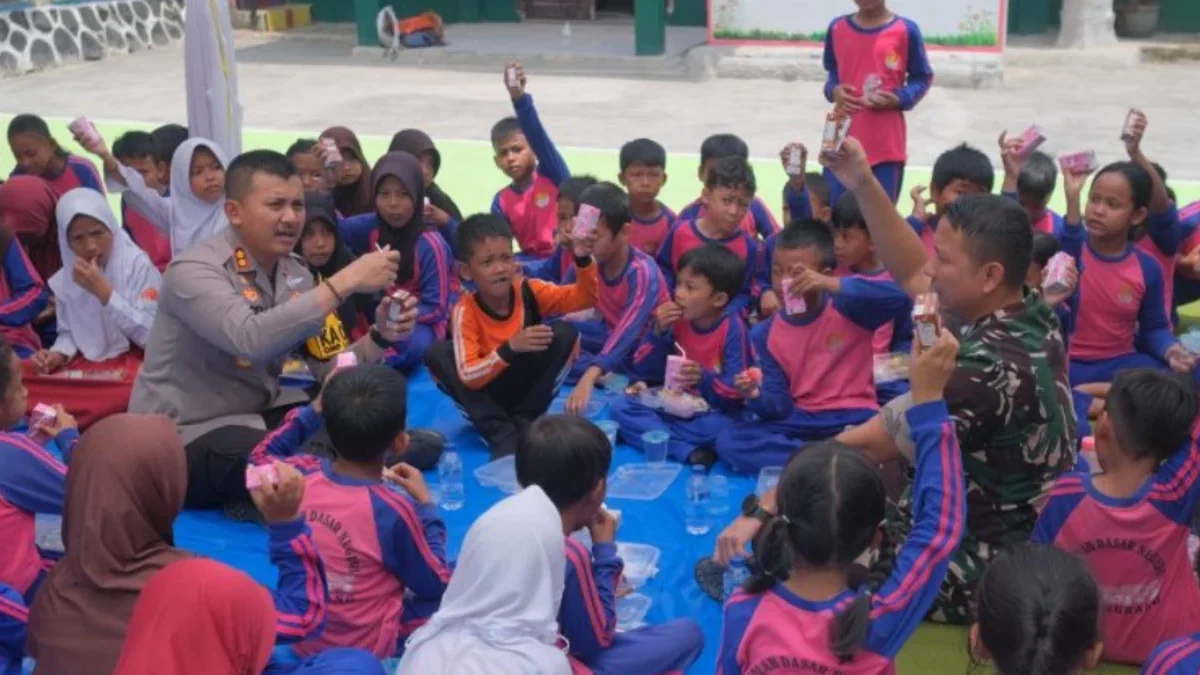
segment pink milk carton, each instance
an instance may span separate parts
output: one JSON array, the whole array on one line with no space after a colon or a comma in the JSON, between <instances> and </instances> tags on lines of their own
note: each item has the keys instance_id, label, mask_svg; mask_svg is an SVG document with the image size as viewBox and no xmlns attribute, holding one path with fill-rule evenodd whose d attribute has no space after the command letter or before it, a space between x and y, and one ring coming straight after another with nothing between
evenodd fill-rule
<instances>
[{"instance_id":1,"label":"pink milk carton","mask_svg":"<svg viewBox=\"0 0 1200 675\"><path fill-rule=\"evenodd\" d=\"M1046 140L1040 129L1037 125L1032 125L1021 135L1021 146L1018 152L1019 156L1023 157L1027 157L1039 148Z\"/></svg>"},{"instance_id":2,"label":"pink milk carton","mask_svg":"<svg viewBox=\"0 0 1200 675\"><path fill-rule=\"evenodd\" d=\"M792 290L795 282L790 276L782 280L782 285L784 306L784 310L787 315L795 315L804 314L807 310L807 306L803 296L798 294L793 294Z\"/></svg>"},{"instance_id":3,"label":"pink milk carton","mask_svg":"<svg viewBox=\"0 0 1200 675\"><path fill-rule=\"evenodd\" d=\"M515 65L509 65L505 70L505 76L506 86L514 89L520 87L520 82L518 72Z\"/></svg>"},{"instance_id":4,"label":"pink milk carton","mask_svg":"<svg viewBox=\"0 0 1200 675\"><path fill-rule=\"evenodd\" d=\"M916 296L912 313L912 317L915 329L916 337L923 348L931 348L936 344L942 327L940 315L940 305L938 296L930 291Z\"/></svg>"},{"instance_id":5,"label":"pink milk carton","mask_svg":"<svg viewBox=\"0 0 1200 675\"><path fill-rule=\"evenodd\" d=\"M793 144L789 149L785 170L788 175L793 177L801 175L803 167L803 153L800 146Z\"/></svg>"},{"instance_id":6,"label":"pink milk carton","mask_svg":"<svg viewBox=\"0 0 1200 675\"><path fill-rule=\"evenodd\" d=\"M335 140L331 138L321 138L320 141L325 151L325 165L326 169L337 169L343 163L343 157L339 149Z\"/></svg>"},{"instance_id":7,"label":"pink milk carton","mask_svg":"<svg viewBox=\"0 0 1200 675\"><path fill-rule=\"evenodd\" d=\"M1077 174L1088 174L1094 171L1098 168L1098 161L1094 151L1089 150L1087 151L1077 152L1060 155L1059 160L1060 167L1065 171Z\"/></svg>"},{"instance_id":8,"label":"pink milk carton","mask_svg":"<svg viewBox=\"0 0 1200 675\"><path fill-rule=\"evenodd\" d=\"M339 370L355 367L357 364L357 358L354 352L350 351L343 351L336 355L334 369Z\"/></svg>"},{"instance_id":9,"label":"pink milk carton","mask_svg":"<svg viewBox=\"0 0 1200 675\"><path fill-rule=\"evenodd\" d=\"M667 355L664 379L664 389L675 391L682 391L683 389L680 383L680 372L683 366L687 361L684 357L676 355Z\"/></svg>"},{"instance_id":10,"label":"pink milk carton","mask_svg":"<svg viewBox=\"0 0 1200 675\"><path fill-rule=\"evenodd\" d=\"M398 289L391 294L392 303L389 307L387 316L389 327L394 327L399 321L407 300L411 297L410 294L402 289Z\"/></svg>"},{"instance_id":11,"label":"pink milk carton","mask_svg":"<svg viewBox=\"0 0 1200 675\"><path fill-rule=\"evenodd\" d=\"M1135 109L1130 109L1125 120L1120 138L1123 142L1127 142L1133 139L1136 134L1136 122L1140 112Z\"/></svg>"},{"instance_id":12,"label":"pink milk carton","mask_svg":"<svg viewBox=\"0 0 1200 675\"><path fill-rule=\"evenodd\" d=\"M100 139L99 132L91 121L86 116L80 116L71 122L68 126L69 131L85 145L93 144Z\"/></svg>"},{"instance_id":13,"label":"pink milk carton","mask_svg":"<svg viewBox=\"0 0 1200 675\"><path fill-rule=\"evenodd\" d=\"M879 93L883 91L883 80L878 74L872 73L865 80L863 86L863 98L869 100Z\"/></svg>"},{"instance_id":14,"label":"pink milk carton","mask_svg":"<svg viewBox=\"0 0 1200 675\"><path fill-rule=\"evenodd\" d=\"M575 217L572 232L572 238L577 239L584 239L594 233L598 226L598 222L601 215L600 210L595 206L586 204L581 204Z\"/></svg>"},{"instance_id":15,"label":"pink milk carton","mask_svg":"<svg viewBox=\"0 0 1200 675\"><path fill-rule=\"evenodd\" d=\"M29 417L29 428L28 435L36 444L41 445L50 440L49 434L42 429L43 426L53 424L57 417L57 412L55 408L44 403L39 403L34 406Z\"/></svg>"},{"instance_id":16,"label":"pink milk carton","mask_svg":"<svg viewBox=\"0 0 1200 675\"><path fill-rule=\"evenodd\" d=\"M276 485L279 483L279 476L276 468L273 464L257 465L249 464L246 469L246 488L249 490L257 489L267 484Z\"/></svg>"},{"instance_id":17,"label":"pink milk carton","mask_svg":"<svg viewBox=\"0 0 1200 675\"><path fill-rule=\"evenodd\" d=\"M1067 292L1070 288L1068 273L1072 259L1070 255L1064 252L1058 252L1048 261L1045 278L1042 285L1044 293L1053 294L1059 294Z\"/></svg>"}]
</instances>

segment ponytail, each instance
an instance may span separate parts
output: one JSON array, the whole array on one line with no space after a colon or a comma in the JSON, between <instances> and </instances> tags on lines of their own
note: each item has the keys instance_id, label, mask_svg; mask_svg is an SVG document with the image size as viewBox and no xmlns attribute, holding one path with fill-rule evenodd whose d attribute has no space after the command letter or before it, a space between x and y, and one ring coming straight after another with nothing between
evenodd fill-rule
<instances>
[{"instance_id":1,"label":"ponytail","mask_svg":"<svg viewBox=\"0 0 1200 675\"><path fill-rule=\"evenodd\" d=\"M775 584L786 580L791 572L792 564L788 541L788 524L783 518L776 516L766 522L753 543L753 550L757 564L752 576L745 582L745 591L754 594L763 593L771 589Z\"/></svg>"},{"instance_id":2,"label":"ponytail","mask_svg":"<svg viewBox=\"0 0 1200 675\"><path fill-rule=\"evenodd\" d=\"M870 615L871 609L871 595L864 592L859 592L845 609L838 613L835 618L834 629L831 638L831 649L841 663L849 662L863 645L868 635L871 623Z\"/></svg>"}]
</instances>

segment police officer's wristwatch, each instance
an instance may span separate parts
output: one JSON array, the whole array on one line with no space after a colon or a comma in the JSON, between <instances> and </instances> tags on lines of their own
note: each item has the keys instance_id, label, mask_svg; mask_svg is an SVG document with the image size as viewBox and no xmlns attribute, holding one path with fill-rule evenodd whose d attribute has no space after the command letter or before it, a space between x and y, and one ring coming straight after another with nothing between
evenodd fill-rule
<instances>
[{"instance_id":1,"label":"police officer's wristwatch","mask_svg":"<svg viewBox=\"0 0 1200 675\"><path fill-rule=\"evenodd\" d=\"M761 506L761 502L758 496L754 494L750 494L742 501L741 512L743 517L753 518L765 524L768 520L775 516Z\"/></svg>"}]
</instances>

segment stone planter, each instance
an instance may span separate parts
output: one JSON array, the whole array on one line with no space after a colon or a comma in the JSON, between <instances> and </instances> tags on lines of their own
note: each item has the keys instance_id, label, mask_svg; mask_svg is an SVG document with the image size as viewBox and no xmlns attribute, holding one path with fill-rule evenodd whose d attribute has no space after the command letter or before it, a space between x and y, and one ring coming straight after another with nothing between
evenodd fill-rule
<instances>
[{"instance_id":1,"label":"stone planter","mask_svg":"<svg viewBox=\"0 0 1200 675\"><path fill-rule=\"evenodd\" d=\"M1116 31L1119 36L1131 38L1146 38L1152 36L1157 30L1160 13L1160 6L1158 2L1135 2L1121 5L1117 7Z\"/></svg>"}]
</instances>

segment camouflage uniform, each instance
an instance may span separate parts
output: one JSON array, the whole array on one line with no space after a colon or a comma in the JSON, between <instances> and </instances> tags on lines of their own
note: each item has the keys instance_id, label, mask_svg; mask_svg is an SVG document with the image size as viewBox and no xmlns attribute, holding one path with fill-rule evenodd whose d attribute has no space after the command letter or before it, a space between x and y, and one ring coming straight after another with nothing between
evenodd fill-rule
<instances>
[{"instance_id":1,"label":"camouflage uniform","mask_svg":"<svg viewBox=\"0 0 1200 675\"><path fill-rule=\"evenodd\" d=\"M945 399L956 426L967 482L967 525L964 539L952 562L929 618L943 623L964 624L970 620L972 591L988 561L1002 548L1027 541L1037 519L1036 504L1058 474L1074 465L1077 431L1068 376L1068 363L1060 326L1054 312L1037 295L1027 292L1023 301L996 312L967 328L962 337L957 369L946 388ZM871 577L884 579L912 526L911 485L896 505L889 505L882 548ZM884 410L884 419L895 437L896 410Z\"/></svg>"}]
</instances>

